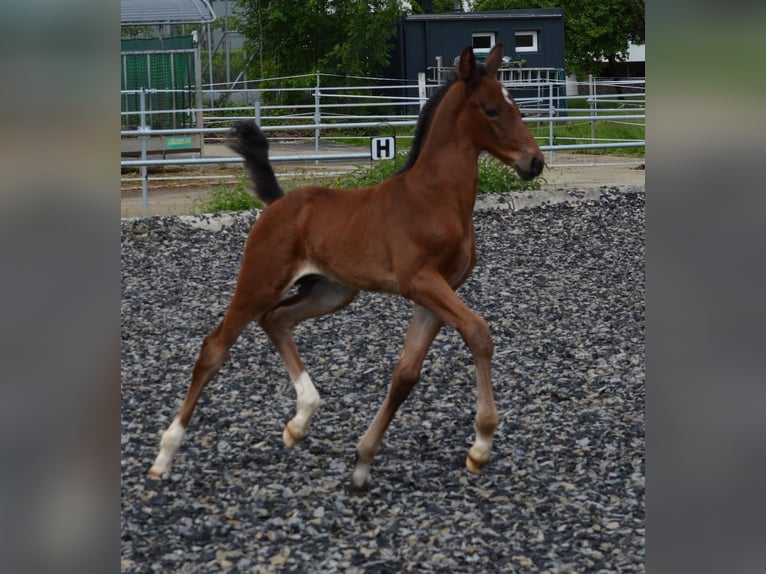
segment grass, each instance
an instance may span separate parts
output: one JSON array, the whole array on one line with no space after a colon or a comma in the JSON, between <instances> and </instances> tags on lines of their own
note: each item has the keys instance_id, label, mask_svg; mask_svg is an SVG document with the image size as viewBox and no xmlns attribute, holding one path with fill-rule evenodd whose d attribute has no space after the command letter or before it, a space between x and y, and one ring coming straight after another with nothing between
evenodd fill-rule
<instances>
[{"instance_id":1,"label":"grass","mask_svg":"<svg viewBox=\"0 0 766 574\"><path fill-rule=\"evenodd\" d=\"M226 211L243 211L263 208L264 204L254 197L250 191L245 180L242 180L233 187L223 185L214 188L207 197L195 201L193 207L194 213L208 213Z\"/></svg>"},{"instance_id":2,"label":"grass","mask_svg":"<svg viewBox=\"0 0 766 574\"><path fill-rule=\"evenodd\" d=\"M368 167L360 167L351 172L336 176L331 185L338 188L356 188L372 186L390 177L406 163L406 155L402 154L398 154L391 160L376 161Z\"/></svg>"}]
</instances>

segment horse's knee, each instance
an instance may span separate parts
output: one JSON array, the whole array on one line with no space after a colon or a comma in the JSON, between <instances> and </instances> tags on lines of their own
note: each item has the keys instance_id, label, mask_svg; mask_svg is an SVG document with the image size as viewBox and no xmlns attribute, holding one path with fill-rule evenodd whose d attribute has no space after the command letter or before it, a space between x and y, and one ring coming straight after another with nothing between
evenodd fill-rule
<instances>
[{"instance_id":1,"label":"horse's knee","mask_svg":"<svg viewBox=\"0 0 766 574\"><path fill-rule=\"evenodd\" d=\"M396 405L400 404L405 400L420 377L420 369L415 365L399 365L393 376L389 392L391 399Z\"/></svg>"},{"instance_id":2,"label":"horse's knee","mask_svg":"<svg viewBox=\"0 0 766 574\"><path fill-rule=\"evenodd\" d=\"M206 336L202 343L197 363L198 367L207 370L213 369L217 370L227 358L229 347L221 339L221 324L216 329Z\"/></svg>"},{"instance_id":3,"label":"horse's knee","mask_svg":"<svg viewBox=\"0 0 766 574\"><path fill-rule=\"evenodd\" d=\"M491 358L494 352L494 344L488 324L482 317L475 316L465 328L463 334L463 338L474 356L487 359Z\"/></svg>"}]
</instances>

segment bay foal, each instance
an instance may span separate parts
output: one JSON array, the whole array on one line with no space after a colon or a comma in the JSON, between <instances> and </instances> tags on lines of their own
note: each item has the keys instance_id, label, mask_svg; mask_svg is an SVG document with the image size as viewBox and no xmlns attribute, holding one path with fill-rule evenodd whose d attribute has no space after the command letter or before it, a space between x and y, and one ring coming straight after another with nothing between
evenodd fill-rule
<instances>
[{"instance_id":1,"label":"bay foal","mask_svg":"<svg viewBox=\"0 0 766 574\"><path fill-rule=\"evenodd\" d=\"M386 398L358 445L352 488L366 489L372 463L395 412L416 383L428 348L444 324L456 328L474 357L478 386L474 441L466 457L467 470L478 474L489 458L498 415L493 398L490 363L494 348L487 323L460 300L455 292L476 265L476 252L472 216L477 191L478 157L485 150L514 168L524 180L540 175L545 160L510 94L495 78L502 56L501 43L489 53L485 66L478 65L470 48L462 50L456 79L431 106L425 135L404 171L367 189L299 188L284 196L269 163L267 139L254 123L238 123L233 127L232 148L244 157L258 195L268 206L255 222L247 240L233 298L221 323L205 338L193 371L192 380L177 417L163 434L158 455L149 473L156 479L170 471L172 457L180 446L199 396L228 356L229 350L247 324L257 320L273 342L286 367L297 394L296 415L284 426L283 441L290 448L305 436L320 399L296 348L292 330L299 322L341 309L351 302L360 289L400 295L414 302L414 311ZM295 295L285 296L296 281L300 287Z\"/></svg>"}]
</instances>

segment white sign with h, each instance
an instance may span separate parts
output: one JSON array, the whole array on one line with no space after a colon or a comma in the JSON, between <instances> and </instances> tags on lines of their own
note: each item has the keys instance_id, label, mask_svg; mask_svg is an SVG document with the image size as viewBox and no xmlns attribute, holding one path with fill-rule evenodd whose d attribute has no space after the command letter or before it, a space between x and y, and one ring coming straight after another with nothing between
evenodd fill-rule
<instances>
[{"instance_id":1,"label":"white sign with h","mask_svg":"<svg viewBox=\"0 0 766 574\"><path fill-rule=\"evenodd\" d=\"M371 159L374 160L378 160L393 159L395 155L395 137L391 136L385 137L374 137L370 139Z\"/></svg>"}]
</instances>

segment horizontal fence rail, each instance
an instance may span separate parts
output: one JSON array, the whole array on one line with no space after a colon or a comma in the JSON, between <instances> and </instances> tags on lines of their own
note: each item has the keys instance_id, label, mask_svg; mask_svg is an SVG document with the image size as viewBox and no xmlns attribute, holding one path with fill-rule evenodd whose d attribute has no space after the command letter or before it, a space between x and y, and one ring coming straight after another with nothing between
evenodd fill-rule
<instances>
[{"instance_id":1,"label":"horizontal fence rail","mask_svg":"<svg viewBox=\"0 0 766 574\"><path fill-rule=\"evenodd\" d=\"M190 93L190 89L174 90L142 89L120 91L123 102L121 137L122 145L121 168L141 170L143 212L147 215L148 167L199 166L241 163L241 157L230 155L218 157L205 153L205 145L222 143L232 122L253 118L264 132L273 134L271 140L314 140L313 153L273 155L270 160L276 162L306 162L371 161L371 151L359 151L360 146L369 146L370 137L411 135L420 109L430 94L441 84L427 80L424 72L416 84L399 80L348 86L322 85L323 78L337 78L318 73L310 76L300 76L279 80L248 81L243 89L219 89L212 85L196 90L197 98L194 104L172 109L156 109L157 95L172 92ZM593 78L581 83L564 82L562 76L547 70L508 74L503 83L511 90L526 122L533 131L542 150L549 154L548 165L555 166L555 151L566 151L645 147L645 139L597 138L597 125L606 123L645 126L645 79L620 80ZM320 141L340 137L365 142L340 153L321 152ZM193 125L167 128L160 120L176 113L196 120ZM589 135L565 136L555 130L567 126L589 126ZM313 85L295 86L295 82L306 83L310 80ZM162 101L178 101L170 95ZM137 180L127 174L122 180Z\"/></svg>"}]
</instances>

